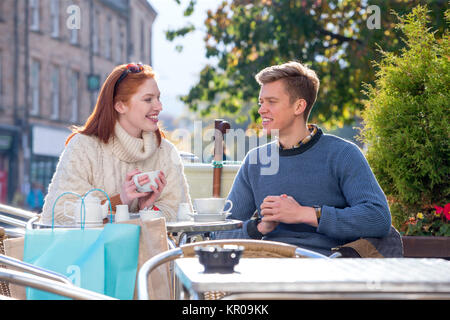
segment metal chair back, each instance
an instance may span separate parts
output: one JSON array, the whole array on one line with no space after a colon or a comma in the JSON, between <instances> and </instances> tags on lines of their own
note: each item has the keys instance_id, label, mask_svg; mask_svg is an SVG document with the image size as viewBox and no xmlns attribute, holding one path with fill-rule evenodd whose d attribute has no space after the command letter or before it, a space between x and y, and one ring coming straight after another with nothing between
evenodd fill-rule
<instances>
[{"instance_id":1,"label":"metal chair back","mask_svg":"<svg viewBox=\"0 0 450 320\"><path fill-rule=\"evenodd\" d=\"M10 270L0 268L0 280L6 282L29 287L56 294L77 300L117 300L113 298L91 291L77 287L71 284L68 284L42 277L28 273Z\"/></svg>"}]
</instances>

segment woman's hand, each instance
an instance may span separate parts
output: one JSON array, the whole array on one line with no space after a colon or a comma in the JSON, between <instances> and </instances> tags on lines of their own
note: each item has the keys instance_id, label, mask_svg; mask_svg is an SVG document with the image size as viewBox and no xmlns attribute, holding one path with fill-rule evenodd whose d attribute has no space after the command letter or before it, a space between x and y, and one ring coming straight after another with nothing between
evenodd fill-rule
<instances>
[{"instance_id":1,"label":"woman's hand","mask_svg":"<svg viewBox=\"0 0 450 320\"><path fill-rule=\"evenodd\" d=\"M155 178L155 182L156 182L158 187L151 186L152 191L154 192L147 193L143 193L144 195L143 197L139 198L139 210L140 210L153 206L154 204L160 196L162 192L167 184L167 182L164 174L161 170L157 178Z\"/></svg>"},{"instance_id":2,"label":"woman's hand","mask_svg":"<svg viewBox=\"0 0 450 320\"><path fill-rule=\"evenodd\" d=\"M151 193L141 193L137 191L137 188L133 180L134 176L141 173L137 168L131 172L127 173L126 177L121 189L120 197L122 204L126 205L130 205L134 199L145 197ZM150 182L149 178L146 175L139 178L138 180L141 185L145 184Z\"/></svg>"}]
</instances>

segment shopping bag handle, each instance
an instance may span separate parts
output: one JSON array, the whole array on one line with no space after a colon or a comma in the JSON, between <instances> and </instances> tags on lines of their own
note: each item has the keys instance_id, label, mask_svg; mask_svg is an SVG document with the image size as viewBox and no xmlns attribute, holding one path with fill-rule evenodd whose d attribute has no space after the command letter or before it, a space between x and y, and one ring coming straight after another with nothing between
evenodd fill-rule
<instances>
[{"instance_id":1,"label":"shopping bag handle","mask_svg":"<svg viewBox=\"0 0 450 320\"><path fill-rule=\"evenodd\" d=\"M111 201L108 195L104 190L96 188L94 188L85 193L82 197L78 194L73 192L65 192L58 196L53 205L52 212L52 231L54 228L54 212L56 205L57 201L62 197L67 194L71 194L81 199L80 227L83 229L85 228L85 218L86 212L84 200L88 195L90 193L94 191L99 191L103 193L107 198L109 203L110 219L109 219L111 224L112 222L112 208Z\"/></svg>"},{"instance_id":2,"label":"shopping bag handle","mask_svg":"<svg viewBox=\"0 0 450 320\"><path fill-rule=\"evenodd\" d=\"M54 213L57 201L62 197L65 195L70 194L71 194L81 199L81 217L80 221L81 223L82 229L84 229L84 225L85 209L84 198L78 194L73 192L65 192L58 196L53 205L52 210L52 231L54 228ZM84 212L84 216L83 214Z\"/></svg>"}]
</instances>

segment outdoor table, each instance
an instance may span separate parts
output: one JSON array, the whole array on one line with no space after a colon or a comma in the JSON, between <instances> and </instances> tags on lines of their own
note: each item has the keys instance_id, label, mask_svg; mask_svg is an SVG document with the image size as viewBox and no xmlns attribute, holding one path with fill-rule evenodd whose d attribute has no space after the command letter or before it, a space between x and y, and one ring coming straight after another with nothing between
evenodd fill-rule
<instances>
[{"instance_id":1,"label":"outdoor table","mask_svg":"<svg viewBox=\"0 0 450 320\"><path fill-rule=\"evenodd\" d=\"M81 224L74 224L64 225L54 224L52 227L52 224L47 224L40 222L38 218L33 218L28 221L26 229L38 229L59 228L65 228L63 229L69 228L67 229L81 228ZM86 224L83 226L86 228L103 228L105 224L105 223L100 223L93 226ZM139 214L131 213L130 216L130 220L138 219L140 216ZM115 220L115 215L112 215L112 222L116 221ZM109 214L107 215L108 219L111 219L111 215ZM106 223L110 223L110 221L106 222Z\"/></svg>"},{"instance_id":2,"label":"outdoor table","mask_svg":"<svg viewBox=\"0 0 450 320\"><path fill-rule=\"evenodd\" d=\"M225 274L214 273L208 274L203 272L204 268L196 258L182 258L175 261L175 272L186 293L195 299L202 299L204 293L210 291L222 291L231 293L240 299L244 297L252 299L266 298L271 299L279 298L312 299L450 299L450 262L443 259L415 259L403 258L369 259L354 258L336 259L280 258L241 258L233 273Z\"/></svg>"},{"instance_id":3,"label":"outdoor table","mask_svg":"<svg viewBox=\"0 0 450 320\"><path fill-rule=\"evenodd\" d=\"M197 235L202 235L204 239L210 232L231 230L236 229L242 227L242 221L230 219L227 219L223 221L199 222L189 221L169 222L166 222L166 226L168 233L168 240L172 247L178 247L190 241L190 238ZM171 263L170 266L171 273L173 274L173 285L175 297L179 297L181 289L180 285L178 280L173 272L173 263ZM170 236L177 233L181 233L178 236L178 241Z\"/></svg>"},{"instance_id":4,"label":"outdoor table","mask_svg":"<svg viewBox=\"0 0 450 320\"><path fill-rule=\"evenodd\" d=\"M206 235L210 232L231 230L236 229L242 227L243 222L239 220L228 219L223 221L199 222L190 221L170 222L166 222L166 225L168 233L180 233L178 244L175 240L174 246L180 246L188 242L190 237L200 234Z\"/></svg>"},{"instance_id":5,"label":"outdoor table","mask_svg":"<svg viewBox=\"0 0 450 320\"><path fill-rule=\"evenodd\" d=\"M238 220L227 219L223 221L199 222L190 221L170 222L166 222L167 231L169 235L176 233L180 233L179 241L175 241L169 236L168 239L173 246L179 246L184 244L189 241L191 237L201 234L206 235L210 232L232 230L242 227L242 221ZM38 221L38 218L33 218L28 221L27 228L31 229L52 228L52 224L44 224ZM80 228L80 225L60 225L54 224L53 228ZM137 219L141 216L138 214L130 214L130 219ZM105 225L95 225L94 228L101 228ZM88 225L85 225L86 228L92 228ZM113 223L115 217L113 215Z\"/></svg>"}]
</instances>

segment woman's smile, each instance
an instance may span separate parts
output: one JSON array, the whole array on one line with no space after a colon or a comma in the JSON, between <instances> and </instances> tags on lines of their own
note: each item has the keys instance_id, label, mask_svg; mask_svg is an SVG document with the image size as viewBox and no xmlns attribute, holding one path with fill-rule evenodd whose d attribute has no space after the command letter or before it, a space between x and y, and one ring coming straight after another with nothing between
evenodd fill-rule
<instances>
[{"instance_id":1,"label":"woman's smile","mask_svg":"<svg viewBox=\"0 0 450 320\"><path fill-rule=\"evenodd\" d=\"M154 114L156 115L146 115L146 118L155 123L159 123L157 122L159 121L158 114Z\"/></svg>"}]
</instances>

